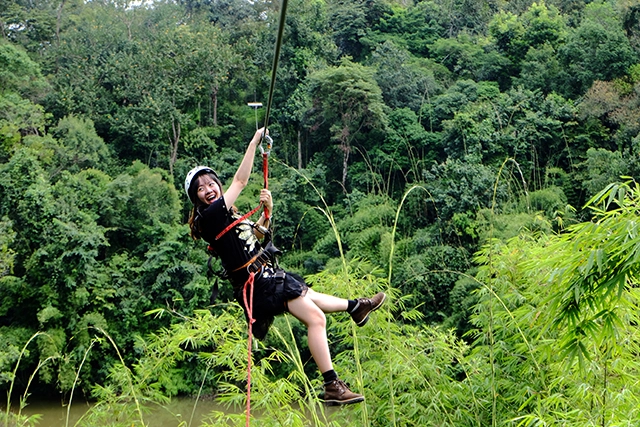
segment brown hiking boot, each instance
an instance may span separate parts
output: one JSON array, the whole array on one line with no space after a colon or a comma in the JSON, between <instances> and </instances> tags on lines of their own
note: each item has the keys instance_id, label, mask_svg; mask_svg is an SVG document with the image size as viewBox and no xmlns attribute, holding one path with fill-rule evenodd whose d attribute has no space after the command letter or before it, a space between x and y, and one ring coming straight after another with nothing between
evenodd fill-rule
<instances>
[{"instance_id":1,"label":"brown hiking boot","mask_svg":"<svg viewBox=\"0 0 640 427\"><path fill-rule=\"evenodd\" d=\"M376 310L382 305L386 298L386 293L380 292L371 298L358 298L356 307L354 309L350 314L352 318L357 325L361 327L365 325L369 318L370 313Z\"/></svg>"},{"instance_id":2,"label":"brown hiking boot","mask_svg":"<svg viewBox=\"0 0 640 427\"><path fill-rule=\"evenodd\" d=\"M357 403L364 401L364 396L351 392L347 385L342 380L337 379L326 384L325 383L324 403L328 406L333 406Z\"/></svg>"}]
</instances>

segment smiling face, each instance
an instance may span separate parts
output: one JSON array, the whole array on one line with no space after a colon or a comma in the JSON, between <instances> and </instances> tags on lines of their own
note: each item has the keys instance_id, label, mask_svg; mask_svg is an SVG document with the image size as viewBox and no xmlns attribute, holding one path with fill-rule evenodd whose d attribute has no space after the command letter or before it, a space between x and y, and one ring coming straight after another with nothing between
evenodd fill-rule
<instances>
[{"instance_id":1,"label":"smiling face","mask_svg":"<svg viewBox=\"0 0 640 427\"><path fill-rule=\"evenodd\" d=\"M210 205L215 200L222 196L222 191L218 182L214 179L212 175L208 174L204 174L197 178L197 186L196 193L198 198L202 203L206 205Z\"/></svg>"}]
</instances>

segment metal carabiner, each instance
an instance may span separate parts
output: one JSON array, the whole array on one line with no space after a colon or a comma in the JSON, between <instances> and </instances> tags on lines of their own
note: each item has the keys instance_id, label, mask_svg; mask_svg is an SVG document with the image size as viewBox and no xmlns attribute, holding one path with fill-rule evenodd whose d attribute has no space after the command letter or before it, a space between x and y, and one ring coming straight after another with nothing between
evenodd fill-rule
<instances>
[{"instance_id":1,"label":"metal carabiner","mask_svg":"<svg viewBox=\"0 0 640 427\"><path fill-rule=\"evenodd\" d=\"M269 155L273 145L273 139L268 135L263 135L259 146L261 154L265 155L263 154ZM262 142L266 140L266 151L263 147Z\"/></svg>"}]
</instances>

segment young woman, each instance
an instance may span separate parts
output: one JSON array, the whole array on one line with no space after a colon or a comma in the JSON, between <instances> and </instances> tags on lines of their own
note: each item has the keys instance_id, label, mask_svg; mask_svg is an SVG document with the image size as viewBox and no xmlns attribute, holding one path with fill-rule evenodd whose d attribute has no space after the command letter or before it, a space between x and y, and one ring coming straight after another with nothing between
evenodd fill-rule
<instances>
[{"instance_id":1,"label":"young woman","mask_svg":"<svg viewBox=\"0 0 640 427\"><path fill-rule=\"evenodd\" d=\"M315 361L324 378L324 402L329 405L341 405L364 401L364 396L352 392L338 377L333 367L326 334L326 313L347 311L358 326L364 326L371 312L379 308L387 297L381 292L372 297L349 300L316 292L309 288L301 277L274 267L272 260L273 245L263 247L258 239L265 235L273 210L272 194L264 188L259 196L265 211L256 223L244 220L227 229L239 216L233 207L237 198L248 183L256 150L265 131L262 127L254 134L231 184L224 192L221 181L212 169L202 166L191 169L185 180L185 190L193 205L189 221L192 238L207 241L220 259L234 288L234 297L246 311L243 293L244 285L253 273L253 303L252 316L255 320L252 329L257 338L263 339L275 316L288 311L308 327L308 346Z\"/></svg>"}]
</instances>

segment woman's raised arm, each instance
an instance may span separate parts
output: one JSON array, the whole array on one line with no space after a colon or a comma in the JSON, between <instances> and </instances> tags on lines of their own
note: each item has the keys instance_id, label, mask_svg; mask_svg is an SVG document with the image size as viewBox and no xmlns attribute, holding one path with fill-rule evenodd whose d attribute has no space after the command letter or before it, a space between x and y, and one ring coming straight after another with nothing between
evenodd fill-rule
<instances>
[{"instance_id":1,"label":"woman's raised arm","mask_svg":"<svg viewBox=\"0 0 640 427\"><path fill-rule=\"evenodd\" d=\"M232 182L227 190L225 191L223 196L227 207L231 207L235 202L240 193L246 186L250 177L257 146L260 144L263 132L265 132L265 128L260 128L255 133L251 140L238 169L235 174Z\"/></svg>"}]
</instances>

